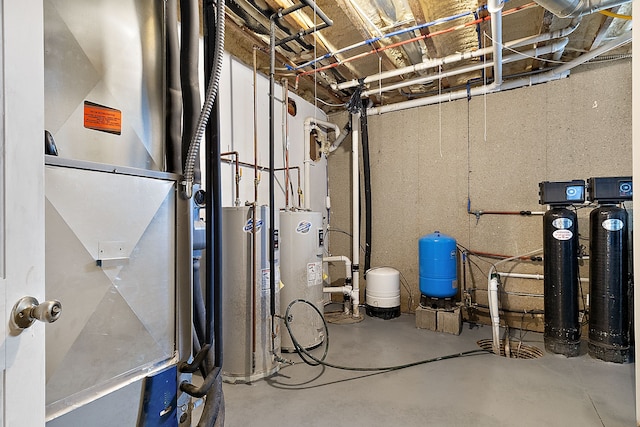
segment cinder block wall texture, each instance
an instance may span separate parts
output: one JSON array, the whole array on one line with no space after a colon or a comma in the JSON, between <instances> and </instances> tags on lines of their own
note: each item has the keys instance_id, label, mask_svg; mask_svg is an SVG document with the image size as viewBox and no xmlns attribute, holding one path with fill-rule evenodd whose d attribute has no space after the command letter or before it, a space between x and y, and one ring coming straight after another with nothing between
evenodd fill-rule
<instances>
[{"instance_id":1,"label":"cinder block wall texture","mask_svg":"<svg viewBox=\"0 0 640 427\"><path fill-rule=\"evenodd\" d=\"M603 176L631 175L631 60L622 60L603 64L591 64L575 69L568 79L489 95L368 117L372 199L372 266L392 266L401 272L407 283L401 287L402 311L413 311L419 302L418 239L436 230L454 237L460 245L473 251L516 255L542 248L542 216L472 215L466 211L545 211L538 201L538 183L545 180L558 181ZM351 137L328 160L328 169L331 209L329 237L331 254L352 256L350 238L345 233L351 231ZM539 330L544 326L542 316L522 312L543 309L543 280L505 278L502 282L501 307L508 311L503 318L513 326ZM476 307L465 310L465 318L482 322L488 322L486 275L495 259L471 256L466 264L459 262L459 281ZM542 262L520 262L501 265L498 270L542 274ZM581 241L588 253L588 208L578 210ZM331 281L338 284L344 275L343 266L330 266ZM330 120L342 126L348 119L348 114L331 115ZM588 264L585 260L580 269L581 277L588 277ZM586 282L582 289L586 299L589 286Z\"/></svg>"}]
</instances>

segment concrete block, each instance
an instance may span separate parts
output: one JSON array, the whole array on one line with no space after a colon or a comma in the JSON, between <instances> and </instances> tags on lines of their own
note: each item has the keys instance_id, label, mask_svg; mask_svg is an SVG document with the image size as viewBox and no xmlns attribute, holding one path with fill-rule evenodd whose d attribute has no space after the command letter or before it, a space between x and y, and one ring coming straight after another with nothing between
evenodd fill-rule
<instances>
[{"instance_id":1,"label":"concrete block","mask_svg":"<svg viewBox=\"0 0 640 427\"><path fill-rule=\"evenodd\" d=\"M455 309L451 310L443 310L441 309L437 310L437 331L451 334L456 335L460 335L462 328L462 317L460 308L456 307Z\"/></svg>"},{"instance_id":2,"label":"concrete block","mask_svg":"<svg viewBox=\"0 0 640 427\"><path fill-rule=\"evenodd\" d=\"M437 327L437 310L435 309L418 306L415 313L416 324L416 328L422 329L426 329L436 331Z\"/></svg>"}]
</instances>

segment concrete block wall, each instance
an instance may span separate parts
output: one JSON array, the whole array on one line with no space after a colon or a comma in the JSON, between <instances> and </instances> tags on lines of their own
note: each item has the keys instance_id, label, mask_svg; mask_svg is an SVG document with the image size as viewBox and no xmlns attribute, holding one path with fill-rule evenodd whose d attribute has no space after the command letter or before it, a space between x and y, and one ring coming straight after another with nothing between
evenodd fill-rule
<instances>
[{"instance_id":1,"label":"concrete block wall","mask_svg":"<svg viewBox=\"0 0 640 427\"><path fill-rule=\"evenodd\" d=\"M546 180L586 179L592 176L614 176L631 175L631 63L629 59L601 64L588 64L573 70L569 78L540 85L457 101L368 117L373 206L372 233L372 266L391 266L401 271L414 295L410 305L408 290L401 288L403 312L414 310L419 300L418 269L418 238L436 230L456 238L459 244L472 250L510 255L522 254L542 247L542 216L469 215L466 209L488 211L542 211L547 208L538 204L538 182ZM332 255L351 255L350 238L342 232L351 230L351 141L350 137L328 160L329 191L331 196L330 229ZM460 265L460 283L469 289L474 303L486 305L487 273L494 259L472 257L464 276ZM517 311L542 310L544 299L539 296L521 296L502 293L501 308ZM504 291L542 295L543 280L507 278L503 280ZM515 313L503 317L515 326L539 330L543 325L542 316ZM542 274L542 262L519 262L503 264L498 270ZM588 251L588 208L578 210L581 241ZM486 323L488 309L467 310L466 317ZM343 274L340 265L329 269L332 281L339 282ZM342 126L349 119L346 113L332 115L329 119ZM581 277L588 277L588 261L580 267ZM582 289L588 294L588 283Z\"/></svg>"}]
</instances>

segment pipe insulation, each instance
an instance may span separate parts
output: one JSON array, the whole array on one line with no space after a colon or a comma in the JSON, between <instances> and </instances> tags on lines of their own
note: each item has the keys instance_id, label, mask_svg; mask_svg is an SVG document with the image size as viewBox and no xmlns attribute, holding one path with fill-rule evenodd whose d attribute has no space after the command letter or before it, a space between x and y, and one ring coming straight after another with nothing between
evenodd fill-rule
<instances>
[{"instance_id":1,"label":"pipe insulation","mask_svg":"<svg viewBox=\"0 0 640 427\"><path fill-rule=\"evenodd\" d=\"M495 66L493 60L472 65L462 67L435 74L408 80L404 80L397 83L371 89L365 91L361 94L364 97L402 88L413 85L430 83L436 80L446 78ZM568 37L564 37L552 43L542 46L524 51L511 54L502 58L502 65L517 61L552 53L563 51L569 41Z\"/></svg>"},{"instance_id":2,"label":"pipe insulation","mask_svg":"<svg viewBox=\"0 0 640 427\"><path fill-rule=\"evenodd\" d=\"M340 90L355 87L362 83L367 84L406 74L415 73L466 60L476 58L480 58L492 52L493 47L488 47L470 51L457 53L440 58L434 58L426 60L421 63L378 73L365 77L362 81L355 79L337 84L332 84L331 88ZM504 47L512 49L566 37L575 31L581 22L581 18L575 18L567 27L557 30L537 35L529 36L504 43Z\"/></svg>"},{"instance_id":3,"label":"pipe insulation","mask_svg":"<svg viewBox=\"0 0 640 427\"><path fill-rule=\"evenodd\" d=\"M560 18L565 18L578 17L614 7L630 2L632 0L534 0L537 4L546 9L555 15Z\"/></svg>"},{"instance_id":4,"label":"pipe insulation","mask_svg":"<svg viewBox=\"0 0 640 427\"><path fill-rule=\"evenodd\" d=\"M368 114L381 114L450 101L461 99L465 99L469 96L478 96L496 92L524 87L556 80L567 77L570 70L598 56L603 53L610 51L631 41L632 33L628 32L605 44L589 52L584 54L565 64L550 71L527 77L505 81L499 88L492 85L475 87L466 90L455 91L427 97L418 98L411 100L388 105L373 107L368 109Z\"/></svg>"}]
</instances>

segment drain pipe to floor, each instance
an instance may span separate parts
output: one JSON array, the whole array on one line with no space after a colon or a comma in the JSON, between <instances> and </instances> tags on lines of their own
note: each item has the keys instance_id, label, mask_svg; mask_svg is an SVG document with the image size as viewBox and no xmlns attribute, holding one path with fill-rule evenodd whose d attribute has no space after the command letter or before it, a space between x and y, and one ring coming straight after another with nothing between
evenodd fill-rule
<instances>
[{"instance_id":1,"label":"drain pipe to floor","mask_svg":"<svg viewBox=\"0 0 640 427\"><path fill-rule=\"evenodd\" d=\"M345 266L345 286L339 286L323 287L323 293L340 293L351 298L352 301L359 299L359 295L355 295L353 291L352 280L352 262L348 257L344 256L331 256L323 258L323 262L344 262ZM349 309L348 305L345 305L344 310L345 314L349 314Z\"/></svg>"},{"instance_id":2,"label":"drain pipe to floor","mask_svg":"<svg viewBox=\"0 0 640 427\"><path fill-rule=\"evenodd\" d=\"M492 327L493 351L495 354L500 355L500 336L499 329L500 325L499 306L499 301L498 297L499 289L499 275L496 271L498 265L502 264L509 261L519 260L523 257L530 256L543 251L542 249L538 249L522 255L519 255L501 260L493 264L488 274L488 284L489 306Z\"/></svg>"}]
</instances>

